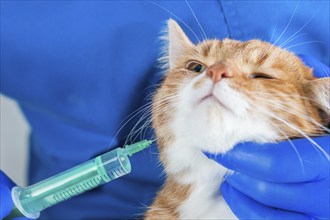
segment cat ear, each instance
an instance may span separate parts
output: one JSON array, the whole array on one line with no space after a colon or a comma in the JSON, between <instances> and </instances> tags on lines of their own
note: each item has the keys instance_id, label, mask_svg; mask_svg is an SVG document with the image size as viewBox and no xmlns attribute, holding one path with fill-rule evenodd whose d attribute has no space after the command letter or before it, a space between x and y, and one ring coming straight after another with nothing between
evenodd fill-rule
<instances>
[{"instance_id":1,"label":"cat ear","mask_svg":"<svg viewBox=\"0 0 330 220\"><path fill-rule=\"evenodd\" d=\"M310 98L316 102L318 106L322 109L325 114L325 119L329 124L330 116L330 78L329 77L325 78L321 78L309 81L307 85L308 90Z\"/></svg>"},{"instance_id":2,"label":"cat ear","mask_svg":"<svg viewBox=\"0 0 330 220\"><path fill-rule=\"evenodd\" d=\"M193 43L191 42L177 22L172 19L169 19L168 22L168 49L167 47L169 67L170 69L174 68L176 63L182 56L185 50L186 50L193 47Z\"/></svg>"}]
</instances>

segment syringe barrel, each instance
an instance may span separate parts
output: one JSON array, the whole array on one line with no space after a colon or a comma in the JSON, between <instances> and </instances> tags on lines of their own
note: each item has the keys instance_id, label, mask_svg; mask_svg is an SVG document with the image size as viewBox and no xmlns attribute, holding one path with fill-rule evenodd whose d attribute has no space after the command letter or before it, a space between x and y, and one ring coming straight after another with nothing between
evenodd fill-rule
<instances>
[{"instance_id":1,"label":"syringe barrel","mask_svg":"<svg viewBox=\"0 0 330 220\"><path fill-rule=\"evenodd\" d=\"M54 176L35 184L25 188L15 187L12 191L12 197L16 207L21 213L30 218L39 218L39 212L49 207L101 185L131 172L131 165L126 153L125 149L117 148L113 150L97 157L82 164Z\"/></svg>"}]
</instances>

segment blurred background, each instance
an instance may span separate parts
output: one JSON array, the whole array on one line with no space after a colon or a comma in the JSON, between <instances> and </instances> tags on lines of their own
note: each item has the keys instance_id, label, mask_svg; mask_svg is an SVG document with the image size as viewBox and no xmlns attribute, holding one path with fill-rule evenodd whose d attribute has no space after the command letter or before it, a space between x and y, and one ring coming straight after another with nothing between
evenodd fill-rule
<instances>
[{"instance_id":1,"label":"blurred background","mask_svg":"<svg viewBox=\"0 0 330 220\"><path fill-rule=\"evenodd\" d=\"M0 132L0 168L18 185L22 186L26 186L27 160L28 155L27 155L29 128L27 123L23 115L17 105L14 101L0 94Z\"/></svg>"}]
</instances>

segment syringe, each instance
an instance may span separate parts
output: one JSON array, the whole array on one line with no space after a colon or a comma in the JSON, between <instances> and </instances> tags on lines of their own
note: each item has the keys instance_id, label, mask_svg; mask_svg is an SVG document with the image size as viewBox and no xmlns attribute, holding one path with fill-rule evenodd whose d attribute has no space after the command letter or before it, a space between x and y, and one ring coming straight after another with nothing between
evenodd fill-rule
<instances>
[{"instance_id":1,"label":"syringe","mask_svg":"<svg viewBox=\"0 0 330 220\"><path fill-rule=\"evenodd\" d=\"M112 180L118 178L131 172L131 165L128 157L148 147L153 141L144 140L131 145L127 145L123 148L117 148L113 150L68 170L42 181L30 186L23 188L17 186L12 189L12 198L16 208L12 212L8 217L13 216L17 216L17 210L26 217L34 219L38 218L41 211L49 207L99 186Z\"/></svg>"}]
</instances>

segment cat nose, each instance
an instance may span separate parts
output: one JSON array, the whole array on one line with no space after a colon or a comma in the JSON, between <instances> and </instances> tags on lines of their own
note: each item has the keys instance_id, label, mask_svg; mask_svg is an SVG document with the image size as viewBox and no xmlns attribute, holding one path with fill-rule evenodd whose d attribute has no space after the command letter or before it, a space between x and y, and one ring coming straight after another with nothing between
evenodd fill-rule
<instances>
[{"instance_id":1,"label":"cat nose","mask_svg":"<svg viewBox=\"0 0 330 220\"><path fill-rule=\"evenodd\" d=\"M207 76L211 78L214 83L220 82L222 78L229 78L233 77L232 72L231 74L228 70L228 66L225 63L221 62L219 62L207 68L206 73Z\"/></svg>"}]
</instances>

